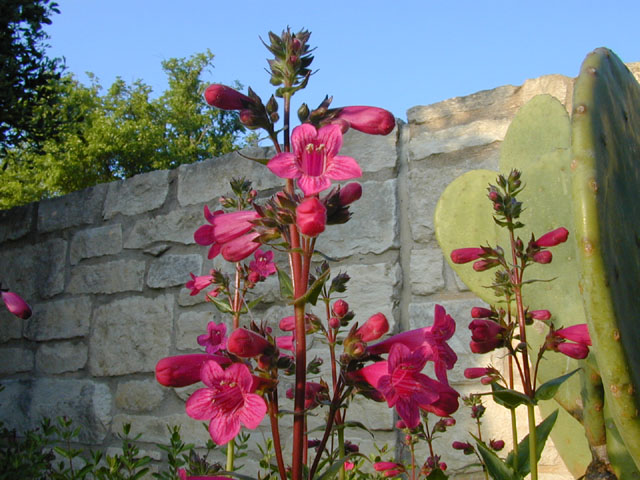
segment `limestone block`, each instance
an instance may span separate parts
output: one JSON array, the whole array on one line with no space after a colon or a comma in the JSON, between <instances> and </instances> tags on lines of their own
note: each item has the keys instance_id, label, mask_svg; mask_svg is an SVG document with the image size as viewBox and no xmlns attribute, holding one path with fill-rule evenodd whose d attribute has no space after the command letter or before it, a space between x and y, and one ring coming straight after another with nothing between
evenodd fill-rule
<instances>
[{"instance_id":1,"label":"limestone block","mask_svg":"<svg viewBox=\"0 0 640 480\"><path fill-rule=\"evenodd\" d=\"M376 402L366 398L361 395L356 395L349 404L348 413L348 420L362 423L368 428L374 430L393 430L395 423L395 410L389 407L386 402Z\"/></svg>"},{"instance_id":2,"label":"limestone block","mask_svg":"<svg viewBox=\"0 0 640 480\"><path fill-rule=\"evenodd\" d=\"M77 371L83 369L87 362L88 356L88 348L86 344L78 341L63 341L54 343L45 343L40 345L36 353L36 369L40 372L48 374L57 374Z\"/></svg>"},{"instance_id":3,"label":"limestone block","mask_svg":"<svg viewBox=\"0 0 640 480\"><path fill-rule=\"evenodd\" d=\"M0 244L8 240L13 240L21 238L29 232L33 223L36 210L34 202L30 204L16 207L9 210L4 210L0 211Z\"/></svg>"},{"instance_id":4,"label":"limestone block","mask_svg":"<svg viewBox=\"0 0 640 480\"><path fill-rule=\"evenodd\" d=\"M131 435L134 436L141 434L139 441L148 443L167 444L170 438L168 427L180 425L180 432L183 442L188 443L194 443L196 448L204 446L210 438L209 434L203 426L201 421L194 420L183 411L181 412L165 416L151 415L140 415L118 414L114 416L110 431L114 434L122 432L122 426L127 423L131 424Z\"/></svg>"},{"instance_id":5,"label":"limestone block","mask_svg":"<svg viewBox=\"0 0 640 480\"><path fill-rule=\"evenodd\" d=\"M41 232L50 232L56 230L60 230L75 226L95 223L99 220L107 190L107 184L102 184L96 186L62 196L41 201L38 208L38 230Z\"/></svg>"},{"instance_id":6,"label":"limestone block","mask_svg":"<svg viewBox=\"0 0 640 480\"><path fill-rule=\"evenodd\" d=\"M93 293L98 294L102 293L107 294L128 291L142 291L144 285L145 261L127 260L124 259L90 265L78 265L71 269L71 278L67 287L67 292L71 294Z\"/></svg>"},{"instance_id":7,"label":"limestone block","mask_svg":"<svg viewBox=\"0 0 640 480\"><path fill-rule=\"evenodd\" d=\"M89 370L93 376L110 376L153 371L158 360L169 355L173 317L174 296L170 295L162 295L152 298L135 296L112 301L95 309L92 321L92 330L89 347Z\"/></svg>"},{"instance_id":8,"label":"limestone block","mask_svg":"<svg viewBox=\"0 0 640 480\"><path fill-rule=\"evenodd\" d=\"M362 198L351 205L352 217L347 223L340 225L330 225L319 238L316 246L317 250L333 258L344 258L354 254L374 253L379 254L399 246L398 229L397 200L397 183L396 178L382 182L364 182Z\"/></svg>"},{"instance_id":9,"label":"limestone block","mask_svg":"<svg viewBox=\"0 0 640 480\"><path fill-rule=\"evenodd\" d=\"M0 420L4 423L7 428L22 432L30 428L31 422L37 422L37 420L29 418L29 409L31 401L31 391L32 379L2 379L2 385L4 388L0 395Z\"/></svg>"},{"instance_id":10,"label":"limestone block","mask_svg":"<svg viewBox=\"0 0 640 480\"><path fill-rule=\"evenodd\" d=\"M206 298L204 292L197 295L191 295L191 290L186 288L182 288L179 293L177 302L179 306L187 307L197 305L205 302Z\"/></svg>"},{"instance_id":11,"label":"limestone block","mask_svg":"<svg viewBox=\"0 0 640 480\"><path fill-rule=\"evenodd\" d=\"M11 314L1 305L0 312L0 343L3 343L13 339L20 339L22 336L23 328L26 323L25 321Z\"/></svg>"},{"instance_id":12,"label":"limestone block","mask_svg":"<svg viewBox=\"0 0 640 480\"><path fill-rule=\"evenodd\" d=\"M34 356L33 352L25 348L15 347L5 347L0 349L0 375L9 375L22 372L28 372L33 370L34 362Z\"/></svg>"},{"instance_id":13,"label":"limestone block","mask_svg":"<svg viewBox=\"0 0 640 480\"><path fill-rule=\"evenodd\" d=\"M164 398L167 389L161 386L154 380L133 380L119 383L116 391L115 400L116 407L125 410L136 412L147 412L151 411L159 405Z\"/></svg>"},{"instance_id":14,"label":"limestone block","mask_svg":"<svg viewBox=\"0 0 640 480\"><path fill-rule=\"evenodd\" d=\"M64 291L64 269L66 258L67 242L61 239L52 239L33 245L25 245L18 248L0 251L0 268L3 285L18 293L29 303L34 301L35 297L48 298Z\"/></svg>"},{"instance_id":15,"label":"limestone block","mask_svg":"<svg viewBox=\"0 0 640 480\"><path fill-rule=\"evenodd\" d=\"M169 184L169 170L160 170L137 175L131 178L121 181L108 183L108 190L103 213L104 219L109 219L118 214L129 215L134 215L154 210L162 206L168 194Z\"/></svg>"},{"instance_id":16,"label":"limestone block","mask_svg":"<svg viewBox=\"0 0 640 480\"><path fill-rule=\"evenodd\" d=\"M151 288L165 288L184 284L191 279L189 274L192 273L199 275L202 269L203 260L202 255L197 254L181 255L171 255L167 254L155 260L151 263L147 277L147 285Z\"/></svg>"},{"instance_id":17,"label":"limestone block","mask_svg":"<svg viewBox=\"0 0 640 480\"><path fill-rule=\"evenodd\" d=\"M196 229L201 225L206 223L203 213L203 208L200 205L182 209L177 209L162 215L157 215L147 218L143 218L136 221L131 230L126 236L124 244L125 248L131 249L138 248L147 248L155 242L172 242L189 245L195 243L193 236ZM204 254L206 252L205 247L201 247Z\"/></svg>"},{"instance_id":18,"label":"limestone block","mask_svg":"<svg viewBox=\"0 0 640 480\"><path fill-rule=\"evenodd\" d=\"M429 295L444 289L445 285L444 272L443 266L444 261L441 250L435 248L429 249L413 249L411 255L410 273L411 277L411 289L413 294L420 295Z\"/></svg>"},{"instance_id":19,"label":"limestone block","mask_svg":"<svg viewBox=\"0 0 640 480\"><path fill-rule=\"evenodd\" d=\"M436 204L446 186L456 178L469 170L485 168L497 171L497 167L499 155L499 144L492 145L463 150L459 152L431 157L428 161L414 162L410 165L409 178L409 214L412 236L415 241L422 243L435 243L433 219Z\"/></svg>"},{"instance_id":20,"label":"limestone block","mask_svg":"<svg viewBox=\"0 0 640 480\"><path fill-rule=\"evenodd\" d=\"M91 311L91 300L87 297L76 297L42 303L34 306L33 315L25 325L25 337L31 340L42 341L57 339L63 339L86 336L89 331Z\"/></svg>"},{"instance_id":21,"label":"limestone block","mask_svg":"<svg viewBox=\"0 0 640 480\"><path fill-rule=\"evenodd\" d=\"M243 157L237 151L224 156L201 162L180 166L178 170L178 201L181 206L208 203L215 207L220 196L229 194L231 190L229 183L231 179L243 176L252 182L253 188L260 191L284 185L284 181L271 173L265 166ZM272 149L262 148L248 148L239 152L248 157L269 159L274 155Z\"/></svg>"},{"instance_id":22,"label":"limestone block","mask_svg":"<svg viewBox=\"0 0 640 480\"><path fill-rule=\"evenodd\" d=\"M70 259L71 265L76 265L81 259L118 254L122 249L123 242L122 237L122 227L119 223L102 227L93 228L77 232L73 237L70 246Z\"/></svg>"},{"instance_id":23,"label":"limestone block","mask_svg":"<svg viewBox=\"0 0 640 480\"><path fill-rule=\"evenodd\" d=\"M197 337L207 333L207 324L212 321L218 324L223 321L217 310L211 305L209 311L197 312L187 312L180 315L177 322L176 343L177 350L196 350L204 352L204 348L197 343ZM227 325L227 335L231 332L230 325Z\"/></svg>"},{"instance_id":24,"label":"limestone block","mask_svg":"<svg viewBox=\"0 0 640 480\"><path fill-rule=\"evenodd\" d=\"M390 134L385 136L379 135L370 135L351 129L343 136L343 146L339 154L353 157L359 164L363 172L377 172L386 168L395 168L397 164L397 154L396 147L398 132L397 126Z\"/></svg>"}]
</instances>

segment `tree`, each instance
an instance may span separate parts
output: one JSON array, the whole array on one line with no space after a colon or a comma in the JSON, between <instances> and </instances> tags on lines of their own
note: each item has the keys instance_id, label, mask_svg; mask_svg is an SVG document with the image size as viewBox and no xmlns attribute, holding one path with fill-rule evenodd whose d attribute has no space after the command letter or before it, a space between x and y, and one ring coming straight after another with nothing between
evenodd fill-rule
<instances>
[{"instance_id":1,"label":"tree","mask_svg":"<svg viewBox=\"0 0 640 480\"><path fill-rule=\"evenodd\" d=\"M244 130L235 113L211 108L204 102L203 93L207 85L201 78L203 72L212 65L214 55L208 50L185 59L171 59L163 62L163 68L168 77L169 88L158 98L152 99L152 89L140 80L128 84L119 78L102 95L102 88L96 77L91 77L91 86L85 86L68 74L54 84L63 101L56 109L56 117L64 127L58 135L43 142L41 151L35 152L22 148L12 148L7 152L8 166L0 175L0 209L67 193L101 183L130 177L136 174L159 169L174 168L180 165L218 156L236 149L247 141Z\"/></svg>"},{"instance_id":2,"label":"tree","mask_svg":"<svg viewBox=\"0 0 640 480\"><path fill-rule=\"evenodd\" d=\"M0 159L4 158L8 149L18 147L23 148L39 149L46 140L56 135L61 125L55 114L55 108L59 101L57 85L63 68L59 60L48 58L45 54L47 34L42 30L42 24L51 24L50 15L59 13L58 5L50 0L1 0L0 5Z\"/></svg>"}]
</instances>

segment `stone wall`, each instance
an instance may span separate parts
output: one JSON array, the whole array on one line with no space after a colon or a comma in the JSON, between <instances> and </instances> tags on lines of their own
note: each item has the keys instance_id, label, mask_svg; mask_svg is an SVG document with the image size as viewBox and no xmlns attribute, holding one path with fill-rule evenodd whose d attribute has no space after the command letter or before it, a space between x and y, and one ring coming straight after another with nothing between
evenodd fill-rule
<instances>
[{"instance_id":1,"label":"stone wall","mask_svg":"<svg viewBox=\"0 0 640 480\"><path fill-rule=\"evenodd\" d=\"M263 167L235 153L170 171L158 171L0 213L0 268L3 283L24 296L35 307L32 319L22 322L3 311L0 315L0 382L6 389L0 393L0 417L10 426L22 429L36 426L42 416L68 415L84 426L81 442L102 447L114 447L123 423L132 423L132 433L141 433L146 450L159 459L154 443L168 441L166 425L181 424L184 438L201 446L208 436L200 424L184 415L184 400L194 388L168 389L155 383L153 372L156 361L167 355L200 351L195 339L211 320L221 321L222 317L198 296L193 298L183 286L190 272L200 274L213 266L206 258L207 248L194 244L193 231L203 223L203 205L215 205L218 197L228 192L228 179L241 174L253 180L262 200L274 193L281 183ZM459 355L459 364L452 374L452 383L465 394L477 391L478 385L463 378L463 369L469 365L504 362L499 355L472 356L469 347L469 309L478 303L447 266L435 240L432 218L436 201L447 184L465 171L477 168L496 169L500 145L509 124L519 107L538 93L550 93L569 106L573 80L555 74L531 80L518 87L507 86L408 110L408 123L401 122L388 137L370 137L350 130L341 153L355 157L363 168L363 198L353 206L353 219L347 225L332 227L318 241L318 249L337 260L332 266L351 275L347 299L361 321L379 310L387 315L396 331L432 324L434 303L441 303L458 322L452 345ZM357 430L353 440L365 445L395 442L392 411L384 406L356 401L349 418L366 422L375 432L375 440ZM451 454L451 439L469 439L465 432L474 430L464 407L457 413L458 425L441 440L442 452L452 471L464 466L470 458ZM277 281L272 278L260 286L267 305L251 313L254 319L276 324L289 311L276 303ZM510 439L506 410L491 405L485 423L486 437ZM550 444L542 459L543 479L572 478ZM259 149L243 153L250 156L268 156L267 150ZM311 353L321 354L320 346L311 345Z\"/></svg>"}]
</instances>

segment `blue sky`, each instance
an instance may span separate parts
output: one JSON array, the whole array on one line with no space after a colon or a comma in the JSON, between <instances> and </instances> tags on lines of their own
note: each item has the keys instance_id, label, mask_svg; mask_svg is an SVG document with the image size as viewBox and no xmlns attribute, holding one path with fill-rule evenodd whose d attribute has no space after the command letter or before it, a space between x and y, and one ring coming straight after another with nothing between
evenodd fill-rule
<instances>
[{"instance_id":1,"label":"blue sky","mask_svg":"<svg viewBox=\"0 0 640 480\"><path fill-rule=\"evenodd\" d=\"M406 119L406 109L509 84L520 85L527 79L554 72L575 77L586 54L600 46L609 47L626 62L640 61L640 1L610 1L606 7L602 1L580 0L501 1L361 0L288 1L148 0L57 0L61 11L47 31L51 37L49 55L65 57L68 70L88 84L84 71L94 72L106 87L118 76L129 82L139 78L152 87L157 95L167 87L160 61L174 57L185 57L210 49L215 55L214 68L205 74L206 82L231 84L236 80L252 88L266 100L273 91L265 72L267 51L260 42L270 30L279 32L288 25L295 31L305 28L312 32L311 44L316 47L313 66L317 71L306 90L293 99L316 107L326 93L334 96L333 106L356 105L376 105L391 110L397 117Z\"/></svg>"}]
</instances>

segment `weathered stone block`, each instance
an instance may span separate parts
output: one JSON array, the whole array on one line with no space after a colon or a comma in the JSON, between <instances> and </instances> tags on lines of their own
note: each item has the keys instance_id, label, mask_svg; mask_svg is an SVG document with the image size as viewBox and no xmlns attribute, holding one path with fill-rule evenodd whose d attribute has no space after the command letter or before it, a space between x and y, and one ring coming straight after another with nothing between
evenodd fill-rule
<instances>
[{"instance_id":1,"label":"weathered stone block","mask_svg":"<svg viewBox=\"0 0 640 480\"><path fill-rule=\"evenodd\" d=\"M204 352L204 348L197 343L197 337L207 333L207 326L209 322L213 321L217 323L221 322L220 316L215 308L211 305L211 311L197 312L187 312L180 315L177 323L176 342L176 348L179 350L200 350ZM228 335L231 331L228 325Z\"/></svg>"},{"instance_id":2,"label":"weathered stone block","mask_svg":"<svg viewBox=\"0 0 640 480\"><path fill-rule=\"evenodd\" d=\"M165 288L179 285L183 285L191 278L189 274L192 273L199 275L202 269L203 261L202 255L196 254L191 254L187 255L165 255L156 260L151 263L147 277L147 285L152 288Z\"/></svg>"},{"instance_id":3,"label":"weathered stone block","mask_svg":"<svg viewBox=\"0 0 640 480\"><path fill-rule=\"evenodd\" d=\"M135 412L146 412L151 411L159 405L164 398L167 389L161 386L154 380L134 380L120 383L119 382L115 397L115 403L118 408Z\"/></svg>"},{"instance_id":4,"label":"weathered stone block","mask_svg":"<svg viewBox=\"0 0 640 480\"><path fill-rule=\"evenodd\" d=\"M22 372L28 372L33 370L34 362L34 356L33 352L25 348L17 347L7 347L3 348L0 348L0 375L9 375Z\"/></svg>"},{"instance_id":5,"label":"weathered stone block","mask_svg":"<svg viewBox=\"0 0 640 480\"><path fill-rule=\"evenodd\" d=\"M75 226L94 223L99 220L107 190L107 184L101 184L84 190L71 193L64 196L41 201L38 210L38 230L42 232L48 232L56 230L60 230Z\"/></svg>"},{"instance_id":6,"label":"weathered stone block","mask_svg":"<svg viewBox=\"0 0 640 480\"><path fill-rule=\"evenodd\" d=\"M330 225L318 240L316 249L333 258L344 258L354 254L361 254L372 253L379 254L399 246L398 231L397 200L397 182L394 178L383 182L364 182L363 187L363 194L361 199L352 204L351 209L353 216L345 225Z\"/></svg>"},{"instance_id":7,"label":"weathered stone block","mask_svg":"<svg viewBox=\"0 0 640 480\"><path fill-rule=\"evenodd\" d=\"M64 269L66 258L67 242L61 239L53 239L34 245L27 245L14 249L0 251L0 270L3 276L2 281L4 286L10 287L12 291L18 292L28 302L33 302L35 297L48 298L64 291Z\"/></svg>"},{"instance_id":8,"label":"weathered stone block","mask_svg":"<svg viewBox=\"0 0 640 480\"><path fill-rule=\"evenodd\" d=\"M38 371L47 374L57 374L81 370L86 365L88 357L88 348L84 343L76 341L63 341L61 342L41 344L36 353L36 367Z\"/></svg>"},{"instance_id":9,"label":"weathered stone block","mask_svg":"<svg viewBox=\"0 0 640 480\"><path fill-rule=\"evenodd\" d=\"M0 343L3 343L13 339L18 339L22 338L22 334L25 321L11 314L5 309L3 305L0 305L0 329Z\"/></svg>"},{"instance_id":10,"label":"weathered stone block","mask_svg":"<svg viewBox=\"0 0 640 480\"><path fill-rule=\"evenodd\" d=\"M343 137L344 142L339 154L353 157L359 164L363 172L377 172L386 168L396 168L398 159L396 150L397 144L398 128L396 127L390 134L385 136L377 135L370 135L351 129Z\"/></svg>"},{"instance_id":11,"label":"weathered stone block","mask_svg":"<svg viewBox=\"0 0 640 480\"><path fill-rule=\"evenodd\" d=\"M206 223L203 213L203 208L199 206L174 210L164 215L155 215L149 218L144 218L136 221L133 227L126 237L124 245L127 249L142 248L149 248L155 242L166 242L170 241L182 244L195 244L193 234L198 227Z\"/></svg>"},{"instance_id":12,"label":"weathered stone block","mask_svg":"<svg viewBox=\"0 0 640 480\"><path fill-rule=\"evenodd\" d=\"M173 317L174 296L170 295L162 295L153 298L133 297L116 300L95 309L93 317L89 348L89 370L93 376L110 376L153 371L158 360L169 355Z\"/></svg>"},{"instance_id":13,"label":"weathered stone block","mask_svg":"<svg viewBox=\"0 0 640 480\"><path fill-rule=\"evenodd\" d=\"M124 181L112 182L108 184L108 190L105 202L103 215L105 219L109 219L118 214L129 215L134 215L154 210L161 207L165 201L168 194L169 182L169 170L161 170L137 175Z\"/></svg>"},{"instance_id":14,"label":"weathered stone block","mask_svg":"<svg viewBox=\"0 0 640 480\"><path fill-rule=\"evenodd\" d=\"M67 287L67 292L72 294L87 293L101 294L99 293L109 294L127 291L142 291L144 284L145 262L132 260L117 260L103 263L90 265L79 265L73 268L71 272L71 278Z\"/></svg>"},{"instance_id":15,"label":"weathered stone block","mask_svg":"<svg viewBox=\"0 0 640 480\"><path fill-rule=\"evenodd\" d=\"M122 250L122 228L120 224L116 224L80 231L75 234L70 245L70 261L73 266L83 259L116 254Z\"/></svg>"},{"instance_id":16,"label":"weathered stone block","mask_svg":"<svg viewBox=\"0 0 640 480\"><path fill-rule=\"evenodd\" d=\"M21 238L31 231L31 227L34 221L37 203L30 204L16 207L9 210L4 210L0 211L0 244L8 240L13 240Z\"/></svg>"},{"instance_id":17,"label":"weathered stone block","mask_svg":"<svg viewBox=\"0 0 640 480\"><path fill-rule=\"evenodd\" d=\"M411 257L410 271L411 279L411 289L413 294L420 295L429 295L444 289L445 285L444 272L444 260L441 250L434 248L429 249L416 249L412 250Z\"/></svg>"},{"instance_id":18,"label":"weathered stone block","mask_svg":"<svg viewBox=\"0 0 640 480\"><path fill-rule=\"evenodd\" d=\"M147 415L137 415L119 414L114 416L111 428L112 433L115 434L122 431L122 426L127 423L131 424L131 436L141 434L140 441L149 443L166 444L169 439L169 433L167 427L179 425L181 427L180 432L182 439L185 443L194 443L196 447L203 447L210 438L209 434L203 427L201 421L194 420L183 412L165 416Z\"/></svg>"},{"instance_id":19,"label":"weathered stone block","mask_svg":"<svg viewBox=\"0 0 640 480\"><path fill-rule=\"evenodd\" d=\"M212 206L216 205L219 196L228 194L232 191L228 182L233 178L244 177L252 182L253 188L260 191L284 185L284 181L271 173L265 166L244 157L234 152L218 158L182 166L178 168L178 201L181 206L215 202ZM275 154L271 149L261 148L249 148L240 152L250 158L270 158Z\"/></svg>"},{"instance_id":20,"label":"weathered stone block","mask_svg":"<svg viewBox=\"0 0 640 480\"><path fill-rule=\"evenodd\" d=\"M35 305L31 319L25 325L25 336L31 340L40 341L78 337L82 337L88 334L90 325L91 303L89 297L78 297L52 301Z\"/></svg>"}]
</instances>

